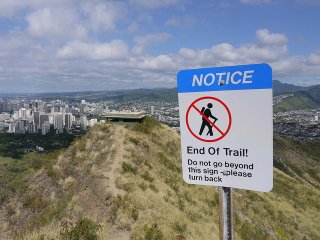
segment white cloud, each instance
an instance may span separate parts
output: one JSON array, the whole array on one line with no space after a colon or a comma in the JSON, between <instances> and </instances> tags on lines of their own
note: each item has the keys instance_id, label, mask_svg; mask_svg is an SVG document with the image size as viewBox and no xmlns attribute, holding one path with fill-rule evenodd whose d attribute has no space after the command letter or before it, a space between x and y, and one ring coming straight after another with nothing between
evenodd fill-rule
<instances>
[{"instance_id":1,"label":"white cloud","mask_svg":"<svg viewBox=\"0 0 320 240\"><path fill-rule=\"evenodd\" d=\"M137 67L148 70L150 69L155 70L163 70L168 71L173 70L177 68L177 64L174 62L174 58L171 57L167 55L158 55L160 56L152 57L144 57L138 62Z\"/></svg>"},{"instance_id":2,"label":"white cloud","mask_svg":"<svg viewBox=\"0 0 320 240\"><path fill-rule=\"evenodd\" d=\"M284 57L287 52L287 39L285 35L275 33L271 33L266 29L260 29L262 30L257 30L256 34L258 42L255 44L246 44L241 46L237 48L227 43L218 44L207 49L196 50L184 48L181 49L178 56L183 64L189 65L194 64L194 66L227 65L240 64L260 62L271 62Z\"/></svg>"},{"instance_id":3,"label":"white cloud","mask_svg":"<svg viewBox=\"0 0 320 240\"><path fill-rule=\"evenodd\" d=\"M76 41L71 42L62 48L57 51L57 57L65 59L75 59L80 58L78 59L101 60L120 60L126 58L128 54L128 50L127 45L124 41L120 40L114 40L109 43L91 43Z\"/></svg>"},{"instance_id":4,"label":"white cloud","mask_svg":"<svg viewBox=\"0 0 320 240\"><path fill-rule=\"evenodd\" d=\"M267 45L283 45L287 44L288 40L286 36L284 34L276 33L269 33L271 32L267 29L260 29L256 31L256 36L260 43Z\"/></svg>"},{"instance_id":5,"label":"white cloud","mask_svg":"<svg viewBox=\"0 0 320 240\"><path fill-rule=\"evenodd\" d=\"M153 44L166 41L172 37L167 33L154 33L137 36L133 39L134 47L130 50L125 40L113 40L103 41L88 37L81 39L77 33L76 26L88 27L85 22L81 22L76 12L69 8L64 9L61 14L54 12L61 7L51 7L49 8L41 8L28 15L30 19L27 32L19 31L13 31L5 36L0 36L0 65L1 69L0 80L0 86L4 86L1 91L14 91L19 85L25 91L64 91L153 87L173 87L176 83L176 73L182 69L258 63L265 62L272 65L275 78L282 80L298 79L307 78L309 83L319 83L320 69L320 52L315 52L309 55L292 56L288 54L288 39L286 35L272 32L267 29L257 29L256 34L256 41L238 46L225 42L201 49L182 48L175 53L152 56L148 55L146 50ZM62 38L61 42L57 45L46 45L42 43L45 36L55 39ZM113 39L112 35L108 31L107 39ZM58 16L62 19L54 20L54 16ZM98 24L100 31L106 31ZM61 23L61 29L56 28Z\"/></svg>"},{"instance_id":6,"label":"white cloud","mask_svg":"<svg viewBox=\"0 0 320 240\"><path fill-rule=\"evenodd\" d=\"M133 53L139 55L139 54L143 54L146 50L149 45L159 42L164 42L168 40L171 36L170 34L166 33L150 33L145 35L140 36L136 36L134 39L135 44L136 44L133 49Z\"/></svg>"},{"instance_id":7,"label":"white cloud","mask_svg":"<svg viewBox=\"0 0 320 240\"><path fill-rule=\"evenodd\" d=\"M35 11L31 13L26 17L28 24L27 30L32 36L39 37L50 38L54 37L59 39L61 38L65 39L70 37L81 38L86 38L86 29L82 25L78 23L77 18L76 12L74 10L67 8L68 9L58 8L43 8Z\"/></svg>"},{"instance_id":8,"label":"white cloud","mask_svg":"<svg viewBox=\"0 0 320 240\"><path fill-rule=\"evenodd\" d=\"M0 17L13 17L16 12L22 9L30 8L33 9L45 7L67 6L75 1L73 0L23 0L1 0L0 3Z\"/></svg>"},{"instance_id":9,"label":"white cloud","mask_svg":"<svg viewBox=\"0 0 320 240\"><path fill-rule=\"evenodd\" d=\"M320 52L316 52L318 53L313 53L308 57L307 62L309 64L313 66L315 66L320 65Z\"/></svg>"},{"instance_id":10,"label":"white cloud","mask_svg":"<svg viewBox=\"0 0 320 240\"><path fill-rule=\"evenodd\" d=\"M125 17L127 10L126 5L121 2L111 2L113 1L97 3L86 1L82 6L82 10L84 15L88 18L89 26L89 27L95 31L115 31L116 29L116 21Z\"/></svg>"},{"instance_id":11,"label":"white cloud","mask_svg":"<svg viewBox=\"0 0 320 240\"><path fill-rule=\"evenodd\" d=\"M74 0L68 0L64 2L59 0L54 5L49 3L46 7L42 7L41 1L37 2L37 0L27 0L27 4L23 5L25 7L32 3L33 8L27 12L26 16L27 28L25 29L31 36L39 38L45 38L56 46L61 46L67 42L76 41L88 41L89 37L106 32L117 31L116 24L126 13L126 6L123 2L113 1L104 2L102 1L85 1L71 2Z\"/></svg>"},{"instance_id":12,"label":"white cloud","mask_svg":"<svg viewBox=\"0 0 320 240\"><path fill-rule=\"evenodd\" d=\"M157 57L147 57L139 60L139 67L148 70L158 70L163 73L166 72L171 73L180 69L191 68L197 68L232 65L259 63L266 62L273 66L274 73L274 77L279 79L294 77L300 77L304 76L311 78L320 75L320 53L313 53L308 56L287 56L287 44L288 40L285 35L277 33L272 33L266 29L261 29L256 31L257 43L253 44L247 44L237 47L227 43L218 44L206 49L200 49L196 50L187 48L181 48L177 54L155 56Z\"/></svg>"},{"instance_id":13,"label":"white cloud","mask_svg":"<svg viewBox=\"0 0 320 240\"><path fill-rule=\"evenodd\" d=\"M21 52L30 47L30 46L35 47L35 45L33 41L27 36L23 34L16 32L12 32L8 35L3 37L0 37L0 57L8 57L6 58L12 57L17 55L21 55Z\"/></svg>"},{"instance_id":14,"label":"white cloud","mask_svg":"<svg viewBox=\"0 0 320 240\"><path fill-rule=\"evenodd\" d=\"M166 41L170 38L170 34L166 33L151 33L142 36L138 36L134 38L134 41L139 45L147 46L148 45L155 42L161 42Z\"/></svg>"}]
</instances>

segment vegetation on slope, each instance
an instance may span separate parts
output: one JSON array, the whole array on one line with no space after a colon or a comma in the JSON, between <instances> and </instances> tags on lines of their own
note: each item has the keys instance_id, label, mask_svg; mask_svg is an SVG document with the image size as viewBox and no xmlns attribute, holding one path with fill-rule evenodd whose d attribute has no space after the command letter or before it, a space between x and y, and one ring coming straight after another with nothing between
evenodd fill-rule
<instances>
[{"instance_id":1,"label":"vegetation on slope","mask_svg":"<svg viewBox=\"0 0 320 240\"><path fill-rule=\"evenodd\" d=\"M291 93L307 89L306 87L298 86L293 84L283 83L278 80L273 80L273 95L276 96L286 93Z\"/></svg>"},{"instance_id":2,"label":"vegetation on slope","mask_svg":"<svg viewBox=\"0 0 320 240\"><path fill-rule=\"evenodd\" d=\"M1 167L17 177L18 184L25 183L19 192L15 192L3 200L0 221L1 230L0 239L78 239L70 237L85 233L82 239L128 239L135 240L198 239L218 239L218 204L217 188L201 186L189 185L183 182L181 172L180 137L168 127L157 122L151 118L147 118L144 122L130 127L115 125L103 125L92 128L86 135L72 143L68 149L45 155L32 154L13 164L27 164L24 171L10 172L11 164ZM301 144L276 136L275 141L275 158L278 168L274 172L274 190L270 193L263 193L241 190L234 190L235 206L235 227L236 239L254 240L265 239L320 239L320 202L319 180L313 175L308 173L310 166L319 167L319 152L311 146ZM301 169L300 174L296 169ZM306 160L307 164L302 163Z\"/></svg>"},{"instance_id":3,"label":"vegetation on slope","mask_svg":"<svg viewBox=\"0 0 320 240\"><path fill-rule=\"evenodd\" d=\"M0 136L0 155L14 158L19 159L23 158L23 157L28 150L34 151L37 145L44 148L46 152L58 150L59 149L68 147L71 143L76 137L76 135L65 132L61 134L56 134L52 130L48 135L34 134L28 134L30 133L23 134L1 133ZM83 135L83 132L80 132L79 135Z\"/></svg>"},{"instance_id":4,"label":"vegetation on slope","mask_svg":"<svg viewBox=\"0 0 320 240\"><path fill-rule=\"evenodd\" d=\"M279 103L274 106L274 112L280 112L296 110L303 109L308 109L317 108L319 107L319 103L317 103L314 99L310 97L310 95L305 92L297 92L293 94L293 96L285 98L283 101L284 102Z\"/></svg>"},{"instance_id":5,"label":"vegetation on slope","mask_svg":"<svg viewBox=\"0 0 320 240\"><path fill-rule=\"evenodd\" d=\"M275 161L274 165L287 174L291 176L296 178L300 178L315 186L320 187L320 150L318 142L296 142L291 139L282 137L276 134L274 137L274 143L275 147L274 152L274 161Z\"/></svg>"}]
</instances>

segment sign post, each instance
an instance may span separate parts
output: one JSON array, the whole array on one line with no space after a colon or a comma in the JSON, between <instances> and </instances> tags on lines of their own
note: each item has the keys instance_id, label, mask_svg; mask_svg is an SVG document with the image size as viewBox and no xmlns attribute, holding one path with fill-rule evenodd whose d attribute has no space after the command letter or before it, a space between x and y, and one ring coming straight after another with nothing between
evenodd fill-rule
<instances>
[{"instance_id":1,"label":"sign post","mask_svg":"<svg viewBox=\"0 0 320 240\"><path fill-rule=\"evenodd\" d=\"M236 188L266 192L271 190L273 186L273 126L272 93L272 71L270 66L266 64L246 65L185 70L179 72L177 78L180 120L183 177L186 183L223 187L219 189L221 210L220 218L223 240L232 238L232 203L231 188Z\"/></svg>"},{"instance_id":2,"label":"sign post","mask_svg":"<svg viewBox=\"0 0 320 240\"><path fill-rule=\"evenodd\" d=\"M233 238L233 207L232 196L232 192L231 188L225 187L219 187L219 209L220 229L220 240L232 240Z\"/></svg>"}]
</instances>

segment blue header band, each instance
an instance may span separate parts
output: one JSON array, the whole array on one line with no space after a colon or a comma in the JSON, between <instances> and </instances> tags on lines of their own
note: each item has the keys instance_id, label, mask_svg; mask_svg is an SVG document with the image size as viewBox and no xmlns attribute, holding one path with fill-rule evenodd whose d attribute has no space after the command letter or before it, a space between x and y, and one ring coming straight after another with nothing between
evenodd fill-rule
<instances>
[{"instance_id":1,"label":"blue header band","mask_svg":"<svg viewBox=\"0 0 320 240\"><path fill-rule=\"evenodd\" d=\"M177 77L178 93L191 92L221 91L236 90L261 89L272 89L272 71L271 67L267 64L254 64L250 65L230 66L223 67L205 68L199 69L183 70L178 73Z\"/></svg>"}]
</instances>

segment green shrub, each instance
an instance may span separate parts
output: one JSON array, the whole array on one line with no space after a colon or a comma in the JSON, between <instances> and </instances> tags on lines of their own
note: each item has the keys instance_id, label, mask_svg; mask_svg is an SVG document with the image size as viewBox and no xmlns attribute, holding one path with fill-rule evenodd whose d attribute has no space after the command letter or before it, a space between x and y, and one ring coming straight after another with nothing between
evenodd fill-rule
<instances>
[{"instance_id":1,"label":"green shrub","mask_svg":"<svg viewBox=\"0 0 320 240\"><path fill-rule=\"evenodd\" d=\"M186 233L187 229L187 225L183 223L175 222L173 226L173 228L177 233L182 235Z\"/></svg>"},{"instance_id":2,"label":"green shrub","mask_svg":"<svg viewBox=\"0 0 320 240\"><path fill-rule=\"evenodd\" d=\"M150 184L149 187L152 191L157 192L158 192L158 190L154 184Z\"/></svg>"},{"instance_id":3,"label":"green shrub","mask_svg":"<svg viewBox=\"0 0 320 240\"><path fill-rule=\"evenodd\" d=\"M238 232L242 239L248 239L263 240L268 239L268 237L267 233L266 233L260 229L255 227L254 225L246 221L240 223L240 227L236 230ZM241 220L237 221L240 222L241 222Z\"/></svg>"},{"instance_id":4,"label":"green shrub","mask_svg":"<svg viewBox=\"0 0 320 240\"><path fill-rule=\"evenodd\" d=\"M154 180L154 178L148 173L150 172L144 172L141 176L143 179L149 182L153 182Z\"/></svg>"},{"instance_id":5,"label":"green shrub","mask_svg":"<svg viewBox=\"0 0 320 240\"><path fill-rule=\"evenodd\" d=\"M139 186L141 190L145 191L147 189L147 185L145 183L141 183L137 186Z\"/></svg>"},{"instance_id":6,"label":"green shrub","mask_svg":"<svg viewBox=\"0 0 320 240\"><path fill-rule=\"evenodd\" d=\"M144 239L147 240L163 240L164 238L164 236L162 232L159 228L157 224L153 224L151 227L147 226L145 226L145 234Z\"/></svg>"},{"instance_id":7,"label":"green shrub","mask_svg":"<svg viewBox=\"0 0 320 240\"><path fill-rule=\"evenodd\" d=\"M86 218L83 218L78 220L75 224L67 223L62 226L62 229L60 233L60 239L63 240L97 240L98 238L97 232L101 229L101 226L91 220Z\"/></svg>"},{"instance_id":8,"label":"green shrub","mask_svg":"<svg viewBox=\"0 0 320 240\"><path fill-rule=\"evenodd\" d=\"M174 162L169 159L161 152L158 153L159 162L163 165L170 170L174 172L181 172L181 167L177 166Z\"/></svg>"},{"instance_id":9,"label":"green shrub","mask_svg":"<svg viewBox=\"0 0 320 240\"><path fill-rule=\"evenodd\" d=\"M279 240L287 240L287 235L285 231L282 227L278 226L277 228L276 226L276 232L277 232L279 236Z\"/></svg>"},{"instance_id":10,"label":"green shrub","mask_svg":"<svg viewBox=\"0 0 320 240\"><path fill-rule=\"evenodd\" d=\"M23 205L26 208L28 208L32 210L33 211L38 211L44 209L50 203L47 200L43 199L40 193L32 192L34 193L29 194L25 199Z\"/></svg>"},{"instance_id":11,"label":"green shrub","mask_svg":"<svg viewBox=\"0 0 320 240\"><path fill-rule=\"evenodd\" d=\"M182 199L178 194L178 207L180 211L184 211L185 207L185 204L184 199Z\"/></svg>"},{"instance_id":12,"label":"green shrub","mask_svg":"<svg viewBox=\"0 0 320 240\"><path fill-rule=\"evenodd\" d=\"M172 140L169 140L166 144L166 148L170 154L174 155L178 153L179 152L179 148L176 141Z\"/></svg>"},{"instance_id":13,"label":"green shrub","mask_svg":"<svg viewBox=\"0 0 320 240\"><path fill-rule=\"evenodd\" d=\"M42 234L36 239L39 240L46 240L46 238L44 234Z\"/></svg>"},{"instance_id":14,"label":"green shrub","mask_svg":"<svg viewBox=\"0 0 320 240\"><path fill-rule=\"evenodd\" d=\"M131 137L129 137L129 141L135 144L135 145L139 145L139 140L135 138Z\"/></svg>"},{"instance_id":15,"label":"green shrub","mask_svg":"<svg viewBox=\"0 0 320 240\"><path fill-rule=\"evenodd\" d=\"M176 193L180 191L178 181L179 183L179 179L176 178L178 177L170 176L165 178L165 182L169 187L170 185L170 188L176 192Z\"/></svg>"},{"instance_id":16,"label":"green shrub","mask_svg":"<svg viewBox=\"0 0 320 240\"><path fill-rule=\"evenodd\" d=\"M155 119L152 117L146 116L142 122L133 126L133 130L147 134L151 133L154 127L158 127L161 126L160 122L159 122Z\"/></svg>"},{"instance_id":17,"label":"green shrub","mask_svg":"<svg viewBox=\"0 0 320 240\"><path fill-rule=\"evenodd\" d=\"M131 213L131 217L134 221L138 221L137 220L139 216L139 212L137 208L135 207L133 207Z\"/></svg>"},{"instance_id":18,"label":"green shrub","mask_svg":"<svg viewBox=\"0 0 320 240\"><path fill-rule=\"evenodd\" d=\"M130 163L124 162L122 164L122 169L123 173L133 173L135 176L137 173L137 168L133 167Z\"/></svg>"}]
</instances>

